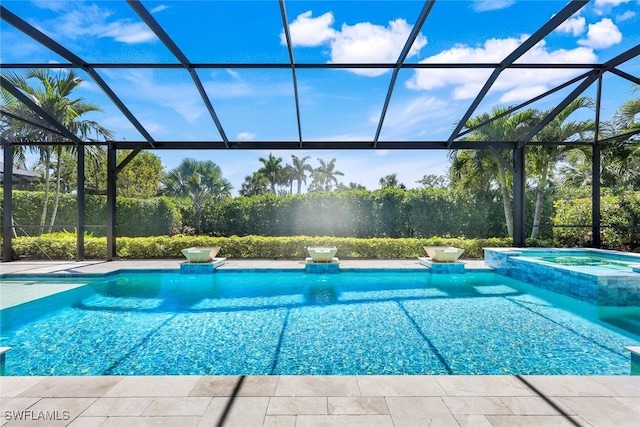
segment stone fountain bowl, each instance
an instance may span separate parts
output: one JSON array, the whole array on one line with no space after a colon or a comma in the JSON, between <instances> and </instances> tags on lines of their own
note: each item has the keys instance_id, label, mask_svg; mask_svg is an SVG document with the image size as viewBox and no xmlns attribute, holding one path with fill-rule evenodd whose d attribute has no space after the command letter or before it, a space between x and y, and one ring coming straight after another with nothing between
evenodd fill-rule
<instances>
[{"instance_id":1,"label":"stone fountain bowl","mask_svg":"<svg viewBox=\"0 0 640 427\"><path fill-rule=\"evenodd\" d=\"M193 263L203 263L208 262L215 258L221 247L217 246L218 247L193 247L182 249L182 254L186 257L188 262Z\"/></svg>"},{"instance_id":2,"label":"stone fountain bowl","mask_svg":"<svg viewBox=\"0 0 640 427\"><path fill-rule=\"evenodd\" d=\"M453 262L457 261L460 256L464 253L464 250L459 248L444 246L425 246L424 249L428 256L435 262Z\"/></svg>"},{"instance_id":3,"label":"stone fountain bowl","mask_svg":"<svg viewBox=\"0 0 640 427\"><path fill-rule=\"evenodd\" d=\"M308 247L307 249L310 256L313 262L317 262L328 263L332 262L333 259L337 252L337 247L325 247L317 246L315 247Z\"/></svg>"}]
</instances>

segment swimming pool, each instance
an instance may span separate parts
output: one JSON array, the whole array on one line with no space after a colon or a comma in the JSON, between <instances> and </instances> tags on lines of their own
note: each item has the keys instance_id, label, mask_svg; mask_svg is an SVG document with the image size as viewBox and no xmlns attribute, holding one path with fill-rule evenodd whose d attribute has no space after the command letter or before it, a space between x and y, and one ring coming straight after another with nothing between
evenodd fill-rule
<instances>
[{"instance_id":1,"label":"swimming pool","mask_svg":"<svg viewBox=\"0 0 640 427\"><path fill-rule=\"evenodd\" d=\"M640 345L640 311L610 308L604 316L593 306L490 272L470 272L460 275L433 274L423 271L346 271L329 275L307 274L297 271L225 271L204 275L189 275L165 272L118 273L100 279L92 277L89 284L58 295L2 310L2 335L0 346L14 347L6 355L5 375L162 375L381 374L572 374L625 375L631 371L627 346Z\"/></svg>"},{"instance_id":2,"label":"swimming pool","mask_svg":"<svg viewBox=\"0 0 640 427\"><path fill-rule=\"evenodd\" d=\"M567 295L600 306L631 306L640 307L640 254L635 254L596 249L559 249L537 248L486 248L485 253L485 264L497 272L532 284L536 286Z\"/></svg>"}]
</instances>

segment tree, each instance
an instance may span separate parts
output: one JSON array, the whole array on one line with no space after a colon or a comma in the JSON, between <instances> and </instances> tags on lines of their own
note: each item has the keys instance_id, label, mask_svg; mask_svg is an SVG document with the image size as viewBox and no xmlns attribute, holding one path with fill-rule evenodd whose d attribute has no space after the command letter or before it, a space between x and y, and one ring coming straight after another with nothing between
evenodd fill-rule
<instances>
[{"instance_id":1,"label":"tree","mask_svg":"<svg viewBox=\"0 0 640 427\"><path fill-rule=\"evenodd\" d=\"M614 140L606 146L604 151L605 155L610 162L605 162L606 166L610 164L616 173L617 182L617 186L629 189L640 189L640 144L639 133L631 136ZM612 120L611 130L607 136L611 136L622 135L631 131L635 131L640 130L640 98L625 101L618 109Z\"/></svg>"},{"instance_id":2,"label":"tree","mask_svg":"<svg viewBox=\"0 0 640 427\"><path fill-rule=\"evenodd\" d=\"M335 169L335 165L336 159L334 158L327 162L322 159L318 158L319 164L321 165L314 169L311 175L312 179L311 189L315 191L331 191L332 187L338 185L337 176L344 176L344 173Z\"/></svg>"},{"instance_id":3,"label":"tree","mask_svg":"<svg viewBox=\"0 0 640 427\"><path fill-rule=\"evenodd\" d=\"M307 156L300 158L294 155L291 155L293 164L292 164L294 180L297 181L297 194L301 194L301 187L303 182L306 185L307 172L311 174L313 171L313 167L305 162L311 157Z\"/></svg>"},{"instance_id":4,"label":"tree","mask_svg":"<svg viewBox=\"0 0 640 427\"><path fill-rule=\"evenodd\" d=\"M398 181L397 177L397 173L393 173L380 178L379 183L381 187L381 189L391 188L395 188L406 189L406 186Z\"/></svg>"},{"instance_id":5,"label":"tree","mask_svg":"<svg viewBox=\"0 0 640 427\"><path fill-rule=\"evenodd\" d=\"M582 97L574 100L543 128L535 137L535 142L550 143L543 145L533 145L528 148L528 158L533 174L537 179L537 193L531 237L536 239L539 229L544 203L544 198L549 176L555 171L557 163L565 159L567 151L574 148L569 144L576 139L585 140L595 131L595 122L591 120L577 122L568 120L571 115L582 108L591 108L593 104L592 99ZM551 109L542 113L540 119L550 113ZM561 142L567 142L569 145L556 145Z\"/></svg>"},{"instance_id":6,"label":"tree","mask_svg":"<svg viewBox=\"0 0 640 427\"><path fill-rule=\"evenodd\" d=\"M185 158L178 167L170 171L166 178L165 182L169 194L177 196L190 198L194 204L194 217L196 232L200 233L203 208L206 202L214 202L230 196L232 187L228 180L223 178L221 168L212 161L199 161L192 158Z\"/></svg>"},{"instance_id":7,"label":"tree","mask_svg":"<svg viewBox=\"0 0 640 427\"><path fill-rule=\"evenodd\" d=\"M340 183L338 183L338 185L336 189L338 191L344 191L363 190L367 190L366 186L353 182L349 182L349 184L347 185Z\"/></svg>"},{"instance_id":8,"label":"tree","mask_svg":"<svg viewBox=\"0 0 640 427\"><path fill-rule=\"evenodd\" d=\"M507 161L512 157L507 151L473 150L457 150L449 153L452 160L450 167L450 176L453 183L460 183L465 187L476 187L483 179L489 186L493 181L500 189L502 194L504 214L509 237L513 237L513 217L511 191L511 182L512 178L500 157ZM466 140L473 141L516 141L522 138L533 126L535 115L535 110L526 110L512 115L507 115L479 127L470 133ZM468 120L466 126L470 128L477 126L503 113L508 109L503 107L496 107L489 113L484 113Z\"/></svg>"},{"instance_id":9,"label":"tree","mask_svg":"<svg viewBox=\"0 0 640 427\"><path fill-rule=\"evenodd\" d=\"M280 174L280 184L284 189L280 192L285 195L293 193L293 183L295 180L295 172L294 168L290 165L286 165L282 170ZM287 190L286 187L290 187Z\"/></svg>"},{"instance_id":10,"label":"tree","mask_svg":"<svg viewBox=\"0 0 640 427\"><path fill-rule=\"evenodd\" d=\"M448 177L444 176L432 174L425 174L421 179L415 182L426 188L446 188L448 184Z\"/></svg>"},{"instance_id":11,"label":"tree","mask_svg":"<svg viewBox=\"0 0 640 427\"><path fill-rule=\"evenodd\" d=\"M149 198L157 195L163 175L163 167L161 159L156 155L146 151L141 151L120 171L117 177L117 194L124 197L141 198ZM128 156L131 150L118 151L117 157L118 163Z\"/></svg>"},{"instance_id":12,"label":"tree","mask_svg":"<svg viewBox=\"0 0 640 427\"><path fill-rule=\"evenodd\" d=\"M269 192L269 183L266 177L262 173L258 172L254 172L252 175L246 176L239 192L240 196L251 196L265 194Z\"/></svg>"},{"instance_id":13,"label":"tree","mask_svg":"<svg viewBox=\"0 0 640 427\"><path fill-rule=\"evenodd\" d=\"M276 195L276 186L281 182L283 166L282 165L282 158L279 157L277 158L270 152L268 158L259 158L259 161L264 165L258 172L264 175L270 183L271 191Z\"/></svg>"},{"instance_id":14,"label":"tree","mask_svg":"<svg viewBox=\"0 0 640 427\"><path fill-rule=\"evenodd\" d=\"M113 137L112 132L92 120L82 119L87 113L103 111L97 106L87 102L82 98L71 99L72 92L81 85L84 80L73 71L61 72L54 76L48 69L34 69L28 71L24 77L17 74L9 73L4 76L11 84L23 92L50 115L63 125L72 133L83 140L90 139L94 134L94 141L100 138L109 140ZM50 220L49 231L53 228L57 212L61 188L61 175L62 152L66 150L75 151L75 146L57 145L52 149L52 145L42 145L40 149L40 159L45 171L45 195L40 226L43 233L46 220L49 200L51 163L54 156L56 160L54 175L56 179L56 189L53 208ZM54 133L40 128L36 130L26 131L32 136L38 136L37 142L52 142ZM9 100L8 105L17 105L9 94L3 94L3 99ZM28 79L35 79L37 84L33 86L29 84ZM25 131L17 130L15 134L22 135ZM20 126L34 127L30 124L24 123ZM68 140L64 137L58 136L57 139Z\"/></svg>"},{"instance_id":15,"label":"tree","mask_svg":"<svg viewBox=\"0 0 640 427\"><path fill-rule=\"evenodd\" d=\"M612 120L600 123L600 140L610 138L609 142L600 145L601 165L600 177L602 186L617 189L640 190L640 144L636 136L616 138L615 137L639 128L640 124L636 119L640 113L640 99L632 99L623 103L616 112ZM585 187L592 184L592 172L591 149L586 147L581 147L568 152L565 161L559 169L563 185L578 187Z\"/></svg>"}]
</instances>

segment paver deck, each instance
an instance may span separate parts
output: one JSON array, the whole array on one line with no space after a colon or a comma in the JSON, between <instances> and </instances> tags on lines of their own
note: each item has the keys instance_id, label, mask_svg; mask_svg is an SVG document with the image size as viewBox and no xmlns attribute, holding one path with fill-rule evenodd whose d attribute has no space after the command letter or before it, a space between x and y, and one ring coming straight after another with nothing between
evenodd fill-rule
<instances>
[{"instance_id":1,"label":"paver deck","mask_svg":"<svg viewBox=\"0 0 640 427\"><path fill-rule=\"evenodd\" d=\"M160 376L70 377L0 377L0 426L137 426L387 426L396 427L411 426L640 426L640 377L635 376ZM0 264L1 273L43 274L61 272L103 273L116 269L139 268L178 268L180 260L83 262L17 262ZM341 260L342 268L424 268L415 260ZM228 260L223 268L303 268L301 261ZM6 283L0 284L0 297L5 298ZM481 266L481 262L473 261L473 265Z\"/></svg>"}]
</instances>

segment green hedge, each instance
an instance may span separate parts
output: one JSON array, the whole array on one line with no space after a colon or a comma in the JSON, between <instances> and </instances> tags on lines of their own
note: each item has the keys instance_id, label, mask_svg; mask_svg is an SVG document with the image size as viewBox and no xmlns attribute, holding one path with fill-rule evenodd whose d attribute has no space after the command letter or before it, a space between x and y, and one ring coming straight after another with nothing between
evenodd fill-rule
<instances>
[{"instance_id":1,"label":"green hedge","mask_svg":"<svg viewBox=\"0 0 640 427\"><path fill-rule=\"evenodd\" d=\"M205 205L203 221L203 233L218 236L249 235L276 236L323 236L367 238L376 237L430 238L434 236L462 236L469 238L506 237L506 228L499 194L491 192L476 196L467 195L448 189L429 188L408 190L392 189L369 191L322 192L285 196L265 195L249 197L238 197ZM117 197L116 232L118 236L144 236L165 235L187 229L183 225L193 226L194 209L192 200L181 198L134 199ZM14 219L22 228L17 231L27 235L39 235L40 231L38 226L43 198L43 192L14 191ZM104 196L86 195L85 230L95 236L104 236L106 229L106 200ZM54 231L74 231L77 218L76 199L71 195L63 194ZM554 209L550 204L545 210L540 238L551 238L551 228L548 221ZM527 192L527 206L533 206L533 192ZM532 209L527 209L527 231L530 227ZM548 201L553 197L550 191Z\"/></svg>"},{"instance_id":2,"label":"green hedge","mask_svg":"<svg viewBox=\"0 0 640 427\"><path fill-rule=\"evenodd\" d=\"M430 188L409 190L391 189L371 191L319 192L277 197L272 194L248 197L238 197L206 207L203 219L203 229L205 233L221 236L244 235L283 236L316 235L342 237L404 237L427 238L435 236L460 236L479 238L506 235L501 204L495 198L484 200L474 199L451 190Z\"/></svg>"},{"instance_id":3,"label":"green hedge","mask_svg":"<svg viewBox=\"0 0 640 427\"><path fill-rule=\"evenodd\" d=\"M611 249L633 251L640 251L640 192L628 192L620 195L605 194L601 198L601 237L603 247ZM554 225L554 237L558 245L569 247L581 247L590 246L592 242L591 216L591 197L560 200L555 202L556 213L553 219Z\"/></svg>"},{"instance_id":4,"label":"green hedge","mask_svg":"<svg viewBox=\"0 0 640 427\"><path fill-rule=\"evenodd\" d=\"M118 197L116 201L116 232L118 236L141 236L168 235L174 227L181 228L182 218L180 212L171 199L164 197L145 199L138 199ZM39 235L39 225L44 198L44 192L34 191L13 191L13 217L19 227L17 229L18 234ZM85 200L85 221L87 231L94 236L106 236L106 196L86 195ZM76 197L69 194L61 194L54 231L71 231L76 228L77 220L77 210ZM53 207L54 195L50 194L48 213L50 217ZM0 204L3 198L3 194L0 190Z\"/></svg>"},{"instance_id":5,"label":"green hedge","mask_svg":"<svg viewBox=\"0 0 640 427\"><path fill-rule=\"evenodd\" d=\"M390 259L413 258L425 255L422 246L453 246L465 249L464 258L483 258L483 247L506 247L512 244L511 239L505 238L474 239L444 238L419 239L415 238L372 238L366 239L354 238L297 236L292 237L232 236L228 237L186 236L174 236L170 237L143 237L137 238L121 237L116 239L116 257L132 259L171 258L182 258L181 249L194 246L221 246L219 256L231 258L284 259L303 259L308 256L306 247L318 245L329 245L338 247L338 257L345 259L369 258L374 259ZM59 233L37 237L19 237L13 240L14 256L19 258L56 259L74 259L75 255L76 235L71 233ZM85 241L85 258L105 259L106 255L106 238L86 236Z\"/></svg>"}]
</instances>

